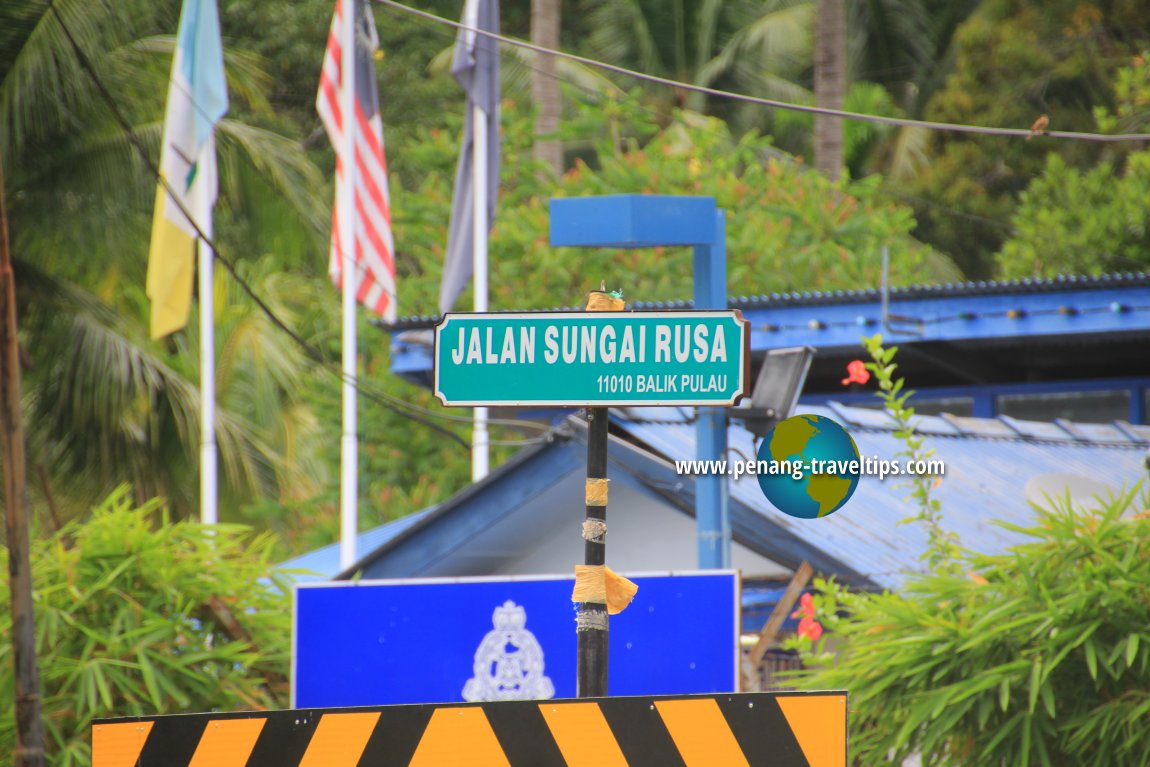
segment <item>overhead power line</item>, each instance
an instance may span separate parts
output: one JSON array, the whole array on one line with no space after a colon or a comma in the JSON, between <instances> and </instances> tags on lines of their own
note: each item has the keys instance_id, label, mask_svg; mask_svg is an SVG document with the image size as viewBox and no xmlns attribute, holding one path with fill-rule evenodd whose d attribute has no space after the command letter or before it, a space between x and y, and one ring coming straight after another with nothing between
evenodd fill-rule
<instances>
[{"instance_id":1,"label":"overhead power line","mask_svg":"<svg viewBox=\"0 0 1150 767\"><path fill-rule=\"evenodd\" d=\"M844 119L903 127L917 127L931 130L995 136L1028 137L1035 135L1030 129L998 128L994 127L929 121L874 115L793 103L716 89L649 74L558 50L546 48L521 40L473 27L389 0L373 0L375 3L461 30L491 38L505 44L572 61L588 66L641 80L682 90L700 93L718 98L792 111L836 117ZM1150 141L1150 134L1098 134L1094 133L1042 130L1041 136L1069 140L1101 142Z\"/></svg>"},{"instance_id":2,"label":"overhead power line","mask_svg":"<svg viewBox=\"0 0 1150 767\"><path fill-rule=\"evenodd\" d=\"M342 381L346 379L341 367L331 361L316 347L300 335L282 319L276 313L239 272L234 262L223 256L214 240L203 232L151 158L104 82L100 78L87 55L80 46L53 0L47 7L55 16L59 25L82 68L92 81L111 114L149 171L188 220L200 238L211 246L215 259L223 265L228 273L270 322L302 350L309 359ZM440 413L385 393L365 388L358 378L351 382L365 398L409 420L416 422L441 434L469 450L471 445L459 435L439 424L429 420L433 418L450 421L462 420L460 416ZM550 430L547 426L526 421L508 420L506 425L524 426L529 425L542 431ZM505 425L502 419L490 419L492 424ZM507 441L512 444L527 443L538 440Z\"/></svg>"}]
</instances>

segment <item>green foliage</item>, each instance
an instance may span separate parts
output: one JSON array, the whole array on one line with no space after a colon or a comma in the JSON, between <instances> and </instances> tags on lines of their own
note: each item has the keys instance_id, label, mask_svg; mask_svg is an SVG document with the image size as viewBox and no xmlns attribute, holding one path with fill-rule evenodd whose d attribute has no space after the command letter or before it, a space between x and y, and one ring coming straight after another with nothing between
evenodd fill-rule
<instances>
[{"instance_id":1,"label":"green foliage","mask_svg":"<svg viewBox=\"0 0 1150 767\"><path fill-rule=\"evenodd\" d=\"M904 389L905 379L894 377L898 366L894 363L897 347L883 348L881 334L861 339L872 361L865 366L873 375L879 386L878 396L883 402L885 412L897 424L893 435L905 445L896 453L896 457L912 462L925 462L935 455L935 450L924 446L925 438L916 432L914 422L915 410L906 403L914 394L914 390ZM907 479L912 492L910 500L918 509L918 513L903 520L899 524L920 522L927 528L929 546L923 556L933 570L952 569L960 553L957 536L943 529L941 522L941 504L931 496L941 478L927 474L914 474Z\"/></svg>"},{"instance_id":2,"label":"green foliage","mask_svg":"<svg viewBox=\"0 0 1150 767\"><path fill-rule=\"evenodd\" d=\"M1117 68L1126 63L1150 33L1150 13L1146 4L1110 3L1095 5L1072 0L985 0L958 28L953 39L953 69L924 112L929 120L1026 129L1041 113L1049 114L1051 129L1088 131L1094 128L1093 108L1111 101L1110 83ZM1057 151L1070 167L1093 166L1102 151L1098 145L1009 138L938 134L932 144L929 167L917 180L911 190L924 201L918 205L919 237L953 256L969 277L990 277L995 269L992 257L1005 239L1017 196L1042 169L1047 151Z\"/></svg>"},{"instance_id":3,"label":"green foliage","mask_svg":"<svg viewBox=\"0 0 1150 767\"><path fill-rule=\"evenodd\" d=\"M13 0L0 13L0 132L23 340L30 362L25 381L31 464L45 468L66 512L80 514L120 482L130 481L143 498L164 494L176 515L190 513L198 503L198 339L195 311L187 331L155 343L148 338L144 275L156 182L131 138L154 153L159 143L180 2L78 3ZM221 193L216 209L217 242L279 313L305 327L315 291L309 281L324 249L320 175L297 141L264 126L292 125L276 116L266 94L272 80L251 51L227 47L225 54L232 113L218 128ZM306 364L290 340L269 326L234 288L220 291L217 324L221 378L218 425L224 517L238 504L260 494L304 494L326 479L315 462L313 419L298 394ZM59 24L61 17L131 129L123 128ZM221 272L219 285L233 285Z\"/></svg>"},{"instance_id":4,"label":"green foliage","mask_svg":"<svg viewBox=\"0 0 1150 767\"><path fill-rule=\"evenodd\" d=\"M916 752L933 765L1150 765L1145 726L1150 708L1150 533L1149 497L1131 491L1087 509L1062 498L1037 511L1033 526L1010 529L1026 538L1005 554L971 554L961 562L963 570L908 576L897 594L850 594L825 581L815 585L834 598L820 607L821 619L836 640L835 652L806 658L812 669L797 680L804 689L850 689L852 711L852 750L862 765L898 763Z\"/></svg>"},{"instance_id":5,"label":"green foliage","mask_svg":"<svg viewBox=\"0 0 1150 767\"><path fill-rule=\"evenodd\" d=\"M891 127L872 122L852 120L843 122L843 148L844 162L853 178L860 178L875 169L876 159L886 148L886 141L895 133ZM847 111L884 116L903 116L896 106L889 92L881 85L871 82L856 82L850 84L844 98L843 109ZM808 157L811 152L811 138L813 134L814 116L808 112L781 111L775 119L775 130L787 136L801 135L804 139L797 144ZM783 145L794 146L792 139Z\"/></svg>"},{"instance_id":6,"label":"green foliage","mask_svg":"<svg viewBox=\"0 0 1150 767\"><path fill-rule=\"evenodd\" d=\"M691 295L691 254L688 248L633 250L551 248L548 242L548 198L627 193L710 194L727 213L728 281L733 294L769 293L774 291L848 289L879 284L882 246L890 246L893 280L898 283L948 279L957 275L949 262L913 240L908 233L915 223L909 209L889 202L879 192L877 178L836 186L773 147L769 140L750 133L736 139L721 120L679 111L672 122L660 130L647 110L618 101L610 105L621 135L650 136L649 140L601 138L589 163L581 161L554 184L539 182L529 161L530 123L527 113L513 103L505 112L504 159L505 176L500 208L491 239L491 299L493 308L530 308L577 304L602 279L638 300L684 299ZM393 197L400 263L417 273L401 282L403 312L432 314L435 310L445 239L442 234L450 203L450 175L431 171L417 190L396 190ZM453 138L431 131L422 149L428 169L452 167L457 150ZM575 129L602 118L598 104L589 104L571 122Z\"/></svg>"},{"instance_id":7,"label":"green foliage","mask_svg":"<svg viewBox=\"0 0 1150 767\"><path fill-rule=\"evenodd\" d=\"M1117 72L1113 83L1116 105L1114 111L1101 107L1095 107L1094 114L1100 131L1108 133L1129 133L1143 131L1150 123L1150 60L1150 50L1145 50L1132 58L1130 65L1120 68Z\"/></svg>"},{"instance_id":8,"label":"green foliage","mask_svg":"<svg viewBox=\"0 0 1150 767\"><path fill-rule=\"evenodd\" d=\"M1004 524L1023 541L1002 554L979 554L961 548L956 537L942 528L940 503L931 497L933 477L912 477L912 502L919 512L903 521L927 526L929 573L906 573L897 593L853 593L831 580L815 580L817 616L827 630L817 642L801 636L788 643L803 654L805 669L792 679L802 689L849 689L852 708L852 750L861 765L898 764L915 754L929 765L1150 765L1144 726L1150 709L1150 529L1150 495L1135 489L1085 506L1064 496L1035 509L1035 522L1027 527ZM880 335L864 339L885 411L897 424L896 434L906 446L898 456L917 461L933 455L913 429L914 411L905 404L912 394L895 375L895 348L884 349Z\"/></svg>"},{"instance_id":9,"label":"green foliage","mask_svg":"<svg viewBox=\"0 0 1150 767\"><path fill-rule=\"evenodd\" d=\"M285 707L290 633L290 588L282 573L272 572L269 565L270 537L254 537L242 526L222 525L209 530L199 524L172 521L155 501L134 508L127 487L120 487L83 523L74 523L33 545L32 564L36 603L37 650L41 672L43 712L51 765L65 767L90 763L90 720L95 717ZM11 613L0 610L0 689L12 690ZM15 737L14 708L0 705L0 753L12 753ZM0 584L0 599L8 605L7 580Z\"/></svg>"},{"instance_id":10,"label":"green foliage","mask_svg":"<svg viewBox=\"0 0 1150 767\"><path fill-rule=\"evenodd\" d=\"M688 83L789 100L804 100L810 97L809 82L805 82L812 54L815 3L811 0L765 0L761 2L716 2L705 0L683 0L670 4L656 0L593 0L586 13L592 30L586 43L589 55L613 64ZM761 124L764 110L740 114L734 105L699 93L659 86L644 92L644 99L668 118L676 107L726 116L741 124Z\"/></svg>"},{"instance_id":11,"label":"green foliage","mask_svg":"<svg viewBox=\"0 0 1150 767\"><path fill-rule=\"evenodd\" d=\"M1144 149L1125 155L1124 167L1107 160L1083 171L1067 164L1059 155L1048 155L1043 173L1022 194L1013 221L1014 235L1004 245L997 261L1004 277L1049 276L1055 274L1091 274L1146 269L1150 263L1150 212L1144 202L1150 198L1150 152ZM1144 53L1117 71L1114 83L1116 108L1095 107L1094 116L1102 132L1135 132L1150 124L1150 54Z\"/></svg>"},{"instance_id":12,"label":"green foliage","mask_svg":"<svg viewBox=\"0 0 1150 767\"><path fill-rule=\"evenodd\" d=\"M1150 267L1150 210L1146 203L1150 196L1150 151L1144 150L1128 156L1124 173L1118 173L1108 161L1086 170L1070 167L1059 155L1049 154L1042 176L1034 180L1023 194L1014 219L1015 235L1005 243L998 259L1002 275L1009 278L1048 276L1059 274L1099 274L1118 271L1143 270Z\"/></svg>"}]
</instances>

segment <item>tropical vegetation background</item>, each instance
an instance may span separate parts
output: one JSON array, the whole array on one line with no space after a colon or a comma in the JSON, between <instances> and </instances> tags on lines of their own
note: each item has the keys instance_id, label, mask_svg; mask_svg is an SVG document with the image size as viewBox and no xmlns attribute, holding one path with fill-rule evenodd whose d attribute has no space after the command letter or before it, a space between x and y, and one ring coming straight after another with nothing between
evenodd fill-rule
<instances>
[{"instance_id":1,"label":"tropical vegetation background","mask_svg":"<svg viewBox=\"0 0 1150 767\"><path fill-rule=\"evenodd\" d=\"M571 306L602 279L635 299L687 298L690 278L686 252L555 251L547 246L547 200L554 196L655 191L714 195L728 212L731 294L859 288L878 284L880 249L890 247L895 284L1146 269L1150 264L1150 154L1143 142L1100 143L941 132L856 121L815 121L807 114L733 101L504 49L501 197L491 243L493 308ZM180 0L6 0L0 4L0 161L16 278L37 573L84 572L62 553L111 517L130 527L134 508L181 525L198 509L198 338L194 327L158 342L148 339L144 279L155 182L133 142L157 158ZM503 33L680 81L804 104L837 104L857 112L1024 130L1045 113L1053 130L1122 133L1150 131L1150 5L1124 0L504 0ZM221 254L308 347L278 329L224 269L215 282L223 520L270 534L258 545L269 563L334 540L338 527L339 383L330 363L339 359L339 296L325 276L334 158L313 107L332 1L219 0L232 107L219 132L221 191L215 219ZM401 316L435 314L463 110L463 94L446 70L455 31L382 5L373 6L382 47L377 72L390 170ZM424 392L388 374L390 337L361 314L360 527L399 517L443 499L468 481L470 461L463 444L412 419L415 414L465 438L467 429ZM136 690L130 706L177 708L188 700L158 684ZM454 20L460 0L419 0L410 4ZM97 681L73 678L93 706L110 702ZM495 438L512 443L533 435L500 426ZM91 584L112 582L93 571Z\"/></svg>"}]
</instances>

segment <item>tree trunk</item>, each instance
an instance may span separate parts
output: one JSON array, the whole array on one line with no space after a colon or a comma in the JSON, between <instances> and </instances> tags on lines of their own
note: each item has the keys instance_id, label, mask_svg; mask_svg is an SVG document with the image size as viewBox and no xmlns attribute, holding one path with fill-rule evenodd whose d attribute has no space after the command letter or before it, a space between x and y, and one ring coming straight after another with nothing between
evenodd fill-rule
<instances>
[{"instance_id":1,"label":"tree trunk","mask_svg":"<svg viewBox=\"0 0 1150 767\"><path fill-rule=\"evenodd\" d=\"M41 718L39 677L36 653L29 542L25 447L21 410L20 377L14 280L8 236L3 165L0 156L0 439L3 462L7 543L14 674L17 746L11 762L19 767L41 767L45 764L43 727Z\"/></svg>"},{"instance_id":2,"label":"tree trunk","mask_svg":"<svg viewBox=\"0 0 1150 767\"><path fill-rule=\"evenodd\" d=\"M563 171L563 154L561 141L556 138L540 138L552 135L558 130L561 106L559 86L557 76L557 61L554 56L540 53L533 53L532 94L536 109L534 155L535 159L545 162L558 177ZM535 45L554 50L558 50L561 13L561 0L531 0L531 40Z\"/></svg>"},{"instance_id":3,"label":"tree trunk","mask_svg":"<svg viewBox=\"0 0 1150 767\"><path fill-rule=\"evenodd\" d=\"M817 0L814 82L816 103L821 108L842 109L845 87L845 0ZM832 180L838 180L842 171L843 161L842 119L816 114L814 124L814 148L815 168Z\"/></svg>"}]
</instances>

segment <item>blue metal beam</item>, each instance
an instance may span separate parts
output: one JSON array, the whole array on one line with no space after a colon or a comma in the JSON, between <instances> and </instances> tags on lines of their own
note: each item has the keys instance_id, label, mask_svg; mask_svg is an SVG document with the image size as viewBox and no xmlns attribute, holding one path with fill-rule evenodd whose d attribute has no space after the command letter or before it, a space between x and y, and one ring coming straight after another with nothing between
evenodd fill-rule
<instances>
[{"instance_id":1,"label":"blue metal beam","mask_svg":"<svg viewBox=\"0 0 1150 767\"><path fill-rule=\"evenodd\" d=\"M715 238L714 228L716 205L713 197L657 195L610 195L590 197L558 198L550 200L550 234L552 246L604 247L633 248L711 244Z\"/></svg>"},{"instance_id":2,"label":"blue metal beam","mask_svg":"<svg viewBox=\"0 0 1150 767\"><path fill-rule=\"evenodd\" d=\"M700 475L696 481L696 521L698 533L699 568L728 568L730 564L731 534L727 477L718 475ZM725 212L717 209L713 214L714 223L713 240L709 243L695 246L693 263L694 281L694 304L696 309L725 309L727 305L727 270ZM725 459L727 450L727 411L723 408L699 408L696 426L697 458L704 461Z\"/></svg>"},{"instance_id":3,"label":"blue metal beam","mask_svg":"<svg viewBox=\"0 0 1150 767\"><path fill-rule=\"evenodd\" d=\"M551 245L556 246L615 247L634 248L685 245L694 246L694 308L699 309L727 309L725 218L712 197L649 195L616 195L599 197L559 198L550 201ZM699 477L696 511L700 568L728 568L730 561L730 532L727 478L720 476ZM724 458L727 444L727 422L725 410L717 408L701 408L697 429L698 459L711 460Z\"/></svg>"}]
</instances>

